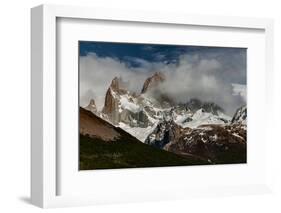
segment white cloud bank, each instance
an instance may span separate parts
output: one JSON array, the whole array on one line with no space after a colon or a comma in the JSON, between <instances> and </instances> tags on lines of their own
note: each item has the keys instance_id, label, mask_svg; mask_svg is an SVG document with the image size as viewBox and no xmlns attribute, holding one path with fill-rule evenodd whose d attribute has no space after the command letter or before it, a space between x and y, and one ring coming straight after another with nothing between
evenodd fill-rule
<instances>
[{"instance_id":1,"label":"white cloud bank","mask_svg":"<svg viewBox=\"0 0 281 213\"><path fill-rule=\"evenodd\" d=\"M130 60L135 60L142 65L138 68L130 67L125 63L118 60L118 59L106 57L99 57L95 54L87 54L89 55L80 57L80 106L86 106L92 97L96 102L98 109L102 108L104 104L105 93L114 77L121 77L129 83L129 89L133 91L140 92L146 78L151 76L154 72L159 71L163 72L167 79L161 87L161 90L178 102L185 102L192 98L197 98L203 101L211 101L223 107L228 114L232 115L236 109L247 102L239 96L233 96L233 89L229 79L226 82L224 73L230 72L225 67L220 60L213 58L203 59L197 55L181 55L177 64L168 64L160 62L149 62L142 59L131 58ZM237 70L238 74L242 70Z\"/></svg>"}]
</instances>

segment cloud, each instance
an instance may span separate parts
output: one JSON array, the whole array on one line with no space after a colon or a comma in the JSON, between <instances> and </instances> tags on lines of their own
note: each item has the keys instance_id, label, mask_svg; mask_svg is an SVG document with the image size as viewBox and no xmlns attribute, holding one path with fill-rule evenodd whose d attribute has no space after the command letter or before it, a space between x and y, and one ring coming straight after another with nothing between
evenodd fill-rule
<instances>
[{"instance_id":1,"label":"cloud","mask_svg":"<svg viewBox=\"0 0 281 213\"><path fill-rule=\"evenodd\" d=\"M185 102L192 98L197 98L206 101L211 101L223 107L228 114L232 115L236 109L246 102L239 96L233 96L232 83L236 83L240 81L245 81L246 75L246 68L241 61L241 57L233 57L234 62L228 57L222 54L211 53L207 55L194 53L195 54L183 54L179 56L176 63L152 62L139 58L128 57L124 62L117 59L108 57L99 57L93 53L86 56L80 56L80 106L86 106L92 97L95 99L98 109L102 109L104 102L105 94L112 80L116 76L121 77L128 82L129 89L139 93L146 78L151 76L154 72L159 71L163 72L167 79L161 86L160 91L173 98L177 102ZM134 63L139 63L139 66L134 67L125 62L128 60L134 61Z\"/></svg>"},{"instance_id":2,"label":"cloud","mask_svg":"<svg viewBox=\"0 0 281 213\"><path fill-rule=\"evenodd\" d=\"M121 77L128 82L129 89L133 91L141 91L142 83L152 72L147 71L147 67L130 68L127 64L116 59L108 57L99 57L95 54L91 53L86 56L80 56L80 65L79 69L80 73L80 106L86 106L89 102L91 98L94 98L98 109L101 109L103 107L105 94L111 82L114 77Z\"/></svg>"},{"instance_id":3,"label":"cloud","mask_svg":"<svg viewBox=\"0 0 281 213\"><path fill-rule=\"evenodd\" d=\"M167 79L161 86L160 90L165 94L172 98L177 102L183 103L193 98L196 98L204 101L213 102L224 108L227 114L232 115L237 108L245 104L245 100L238 96L233 96L233 91L232 84L223 80L221 74L222 70L223 72L221 63L215 59L210 59L195 60L196 56L190 60L189 60L187 56L181 58L178 66L174 67L171 73L168 68L165 72Z\"/></svg>"}]
</instances>

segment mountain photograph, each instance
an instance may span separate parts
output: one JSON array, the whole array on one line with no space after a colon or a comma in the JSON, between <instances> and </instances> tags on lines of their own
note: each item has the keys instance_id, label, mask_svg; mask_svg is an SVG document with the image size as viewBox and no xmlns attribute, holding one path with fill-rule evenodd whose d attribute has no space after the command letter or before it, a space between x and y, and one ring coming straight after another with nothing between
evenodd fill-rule
<instances>
[{"instance_id":1,"label":"mountain photograph","mask_svg":"<svg viewBox=\"0 0 281 213\"><path fill-rule=\"evenodd\" d=\"M247 103L246 48L218 47L186 46L173 45L122 43L86 41L79 41L79 170L135 168L206 165L213 166L219 164L234 164L247 163Z\"/></svg>"}]
</instances>

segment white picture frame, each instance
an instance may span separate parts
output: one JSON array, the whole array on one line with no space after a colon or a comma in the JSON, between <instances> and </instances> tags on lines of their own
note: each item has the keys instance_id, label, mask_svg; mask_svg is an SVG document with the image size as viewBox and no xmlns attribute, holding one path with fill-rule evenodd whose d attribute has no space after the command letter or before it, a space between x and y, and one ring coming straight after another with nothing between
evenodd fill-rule
<instances>
[{"instance_id":1,"label":"white picture frame","mask_svg":"<svg viewBox=\"0 0 281 213\"><path fill-rule=\"evenodd\" d=\"M223 28L230 31L236 29L251 29L263 31L264 35L265 49L264 67L263 71L264 77L265 87L260 90L264 93L268 107L273 104L271 92L273 87L273 21L269 19L246 18L236 17L223 17L166 13L156 13L144 11L126 11L107 9L66 6L42 5L31 9L31 55L32 59L31 68L31 80L32 84L31 93L32 100L31 107L32 116L31 121L31 200L33 204L44 208L96 204L100 203L135 202L146 200L157 200L203 196L243 194L270 192L270 166L268 161L266 161L266 155L261 156L265 162L265 166L258 171L262 173L267 177L256 183L252 184L239 182L228 185L223 184L220 186L201 187L199 183L193 183L194 188L187 190L184 187L181 189L172 186L164 192L156 189L150 195L138 194L133 195L127 191L122 192L122 197L118 193L106 194L99 197L88 195L58 195L58 176L60 168L57 161L58 157L58 148L56 143L57 139L57 88L60 83L57 78L57 22L58 18L109 21L141 23L152 23L158 25L179 26L195 26L217 28ZM268 138L269 131L266 131L264 146L266 147L270 146L270 142ZM165 175L165 168L159 172ZM170 169L168 171L176 171L176 168ZM174 196L166 195L170 192ZM127 170L124 172L133 173Z\"/></svg>"}]
</instances>

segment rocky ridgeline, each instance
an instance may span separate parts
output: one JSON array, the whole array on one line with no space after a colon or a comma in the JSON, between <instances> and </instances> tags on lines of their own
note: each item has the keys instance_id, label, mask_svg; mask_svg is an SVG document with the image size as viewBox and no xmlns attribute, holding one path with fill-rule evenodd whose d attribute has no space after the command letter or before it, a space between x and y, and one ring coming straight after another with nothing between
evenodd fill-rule
<instances>
[{"instance_id":1,"label":"rocky ridgeline","mask_svg":"<svg viewBox=\"0 0 281 213\"><path fill-rule=\"evenodd\" d=\"M87 104L89 105L85 107L85 109L95 114L98 112L97 109L94 99L91 99L89 104Z\"/></svg>"},{"instance_id":2,"label":"rocky ridgeline","mask_svg":"<svg viewBox=\"0 0 281 213\"><path fill-rule=\"evenodd\" d=\"M161 72L156 72L154 75L146 79L143 85L143 87L141 91L142 94L147 92L148 90L156 88L167 79L165 77Z\"/></svg>"},{"instance_id":3,"label":"rocky ridgeline","mask_svg":"<svg viewBox=\"0 0 281 213\"><path fill-rule=\"evenodd\" d=\"M247 123L247 107L245 106L243 106L238 109L237 110L233 117L231 121L232 124L239 124L246 125Z\"/></svg>"},{"instance_id":4,"label":"rocky ridgeline","mask_svg":"<svg viewBox=\"0 0 281 213\"><path fill-rule=\"evenodd\" d=\"M132 92L127 89L126 85L121 78L116 77L112 80L111 84L106 93L104 106L102 112L104 117L108 120L115 125L117 125L121 122L128 125L132 127L136 127L145 128L151 125L154 121L153 117L157 117L160 113L155 112L154 107L160 107L161 104L155 100L150 100L146 98L145 93L151 89L159 85L164 79L164 77L158 73L156 73L146 80L142 88L142 92L138 95Z\"/></svg>"}]
</instances>

